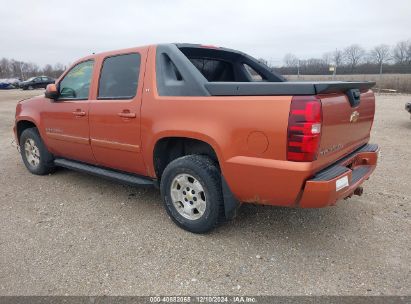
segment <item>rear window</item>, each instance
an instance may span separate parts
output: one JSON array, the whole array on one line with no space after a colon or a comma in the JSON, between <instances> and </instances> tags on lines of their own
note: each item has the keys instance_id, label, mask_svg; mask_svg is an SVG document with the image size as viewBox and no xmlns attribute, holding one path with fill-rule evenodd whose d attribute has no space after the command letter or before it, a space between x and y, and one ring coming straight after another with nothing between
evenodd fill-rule
<instances>
[{"instance_id":1,"label":"rear window","mask_svg":"<svg viewBox=\"0 0 411 304\"><path fill-rule=\"evenodd\" d=\"M235 81L233 66L231 63L222 60L203 58L188 58L192 63L202 74L208 81L212 82L216 82L221 81L226 82Z\"/></svg>"},{"instance_id":2,"label":"rear window","mask_svg":"<svg viewBox=\"0 0 411 304\"><path fill-rule=\"evenodd\" d=\"M121 55L106 58L104 61L100 76L98 94L98 99L132 99L136 94L138 84L138 80L140 68L140 55L136 53L131 54Z\"/></svg>"},{"instance_id":3,"label":"rear window","mask_svg":"<svg viewBox=\"0 0 411 304\"><path fill-rule=\"evenodd\" d=\"M253 81L263 81L264 79L262 75L260 74L247 64L243 64L244 67L248 74L252 80Z\"/></svg>"}]
</instances>

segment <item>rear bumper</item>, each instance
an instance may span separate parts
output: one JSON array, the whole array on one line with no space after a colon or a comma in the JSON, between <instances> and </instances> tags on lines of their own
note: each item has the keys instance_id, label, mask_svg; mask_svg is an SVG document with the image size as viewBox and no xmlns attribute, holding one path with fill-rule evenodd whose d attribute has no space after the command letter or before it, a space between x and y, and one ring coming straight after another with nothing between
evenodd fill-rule
<instances>
[{"instance_id":1,"label":"rear bumper","mask_svg":"<svg viewBox=\"0 0 411 304\"><path fill-rule=\"evenodd\" d=\"M379 148L377 145L368 144L329 167L319 172L312 178L306 181L304 188L301 195L298 205L303 208L318 208L333 205L339 200L351 196L358 187L366 180L367 180L374 170L377 164Z\"/></svg>"}]
</instances>

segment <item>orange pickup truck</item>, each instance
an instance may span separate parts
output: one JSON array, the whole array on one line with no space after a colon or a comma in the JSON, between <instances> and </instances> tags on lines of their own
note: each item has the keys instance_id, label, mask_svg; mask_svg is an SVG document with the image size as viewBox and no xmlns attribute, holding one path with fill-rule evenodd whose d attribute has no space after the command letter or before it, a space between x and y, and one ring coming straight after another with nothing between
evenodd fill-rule
<instances>
[{"instance_id":1,"label":"orange pickup truck","mask_svg":"<svg viewBox=\"0 0 411 304\"><path fill-rule=\"evenodd\" d=\"M371 82L289 82L253 58L241 52L219 47L190 44L161 44L90 55L76 62L54 83L47 87L45 95L21 101L17 104L14 130L24 164L30 172L40 175L48 174L59 166L133 185L160 187L166 210L175 223L186 230L197 233L207 232L224 220L232 218L241 202L281 206L315 208L333 205L340 199L362 194L361 184L370 176L376 166L379 149L377 145L368 143L375 113L375 100Z\"/></svg>"}]
</instances>

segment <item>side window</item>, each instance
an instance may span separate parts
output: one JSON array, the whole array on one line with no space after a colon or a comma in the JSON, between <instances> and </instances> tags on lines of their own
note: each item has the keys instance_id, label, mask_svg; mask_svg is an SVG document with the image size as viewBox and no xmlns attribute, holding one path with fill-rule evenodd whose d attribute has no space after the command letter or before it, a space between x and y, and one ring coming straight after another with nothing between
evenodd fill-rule
<instances>
[{"instance_id":1,"label":"side window","mask_svg":"<svg viewBox=\"0 0 411 304\"><path fill-rule=\"evenodd\" d=\"M251 77L252 81L264 81L264 78L256 71L253 68L246 64L242 64L249 75Z\"/></svg>"},{"instance_id":2,"label":"side window","mask_svg":"<svg viewBox=\"0 0 411 304\"><path fill-rule=\"evenodd\" d=\"M42 77L41 80L44 82L46 82L50 80L46 77Z\"/></svg>"},{"instance_id":3,"label":"side window","mask_svg":"<svg viewBox=\"0 0 411 304\"><path fill-rule=\"evenodd\" d=\"M138 80L140 69L140 55L136 53L131 54L108 57L104 60L99 81L98 99L131 99L136 95L138 84Z\"/></svg>"},{"instance_id":4,"label":"side window","mask_svg":"<svg viewBox=\"0 0 411 304\"><path fill-rule=\"evenodd\" d=\"M94 61L90 60L78 64L70 70L59 84L59 89L60 95L59 99L88 99Z\"/></svg>"}]
</instances>

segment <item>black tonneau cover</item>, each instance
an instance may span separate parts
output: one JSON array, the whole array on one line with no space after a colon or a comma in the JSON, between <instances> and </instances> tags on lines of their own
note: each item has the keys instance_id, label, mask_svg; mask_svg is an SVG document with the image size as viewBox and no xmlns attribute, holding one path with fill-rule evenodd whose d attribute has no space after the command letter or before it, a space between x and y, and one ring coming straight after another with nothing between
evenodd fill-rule
<instances>
[{"instance_id":1,"label":"black tonneau cover","mask_svg":"<svg viewBox=\"0 0 411 304\"><path fill-rule=\"evenodd\" d=\"M355 89L362 91L368 90L375 85L375 82L350 82L333 81L329 82L246 82L242 83L236 82L209 82L204 84L211 96L258 96L281 95L285 96L298 95L312 95L330 93L345 93L350 90Z\"/></svg>"}]
</instances>

